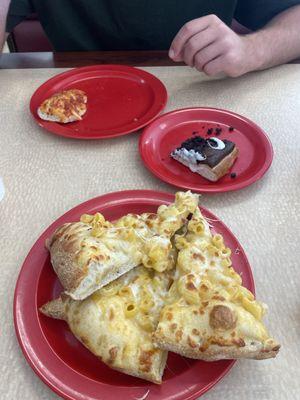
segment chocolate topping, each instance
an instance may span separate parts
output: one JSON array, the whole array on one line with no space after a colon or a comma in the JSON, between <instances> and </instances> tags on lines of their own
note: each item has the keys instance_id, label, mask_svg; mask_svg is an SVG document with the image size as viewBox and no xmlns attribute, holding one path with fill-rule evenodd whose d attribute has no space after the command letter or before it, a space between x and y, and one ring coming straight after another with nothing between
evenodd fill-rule
<instances>
[{"instance_id":1,"label":"chocolate topping","mask_svg":"<svg viewBox=\"0 0 300 400\"><path fill-rule=\"evenodd\" d=\"M192 149L197 152L202 153L202 151L207 144L206 143L206 139L205 139L200 136L196 136L189 139L188 139L182 143L180 147L178 147L178 151L180 148L184 148L188 150L192 150Z\"/></svg>"},{"instance_id":2,"label":"chocolate topping","mask_svg":"<svg viewBox=\"0 0 300 400\"><path fill-rule=\"evenodd\" d=\"M234 150L235 144L228 140L224 139L223 142L225 145L224 149L216 149L209 146L208 141L212 144L213 140L209 139L205 139L199 136L195 136L183 142L180 147L177 148L177 150L184 148L189 151L192 150L206 157L206 159L201 161L197 161L197 164L207 164L212 168L218 164L223 159Z\"/></svg>"}]
</instances>

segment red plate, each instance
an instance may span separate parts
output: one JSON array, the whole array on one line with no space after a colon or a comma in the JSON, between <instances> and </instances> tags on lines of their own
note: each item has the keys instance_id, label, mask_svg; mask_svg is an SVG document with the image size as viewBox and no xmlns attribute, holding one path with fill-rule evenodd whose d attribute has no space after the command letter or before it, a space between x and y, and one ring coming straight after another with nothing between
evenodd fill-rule
<instances>
[{"instance_id":1,"label":"red plate","mask_svg":"<svg viewBox=\"0 0 300 400\"><path fill-rule=\"evenodd\" d=\"M43 128L57 135L78 139L101 139L124 135L142 128L154 119L165 107L167 100L167 90L161 81L150 73L133 67L118 65L97 65L73 69L55 76L47 81L38 88L33 95L30 102L30 110L37 123ZM82 120L66 124L44 121L37 114L37 110L41 103L55 93L63 90L75 88L85 91L88 98L87 111Z\"/></svg>"},{"instance_id":2,"label":"red plate","mask_svg":"<svg viewBox=\"0 0 300 400\"><path fill-rule=\"evenodd\" d=\"M41 235L28 254L22 268L16 285L14 303L14 320L17 337L27 361L40 378L55 392L66 399L79 400L97 400L133 399L140 398L148 392L147 400L182 400L195 399L208 390L222 378L233 365L235 361L227 360L209 363L188 359L170 353L162 385L157 385L114 371L105 365L76 340L65 322L48 318L38 313L38 308L46 302L58 296L62 289L51 266L48 253L44 247L45 239L49 237L57 227L66 222L78 220L81 214L101 212L110 220L116 219L127 213L155 212L159 205L174 201L174 196L166 193L142 190L144 191L128 191L112 193L90 200L72 209L57 220ZM202 209L205 216L211 219L216 231L223 234L226 244L233 250L233 263L236 269L242 276L244 285L254 292L253 278L249 264L240 244L228 228L206 209Z\"/></svg>"},{"instance_id":3,"label":"red plate","mask_svg":"<svg viewBox=\"0 0 300 400\"><path fill-rule=\"evenodd\" d=\"M271 142L261 128L248 119L232 112L224 110L211 108L189 108L174 111L163 115L158 118L147 127L140 138L139 148L141 156L146 166L160 179L175 186L203 193L214 193L230 191L241 189L253 183L262 177L271 165L273 154ZM230 172L236 172L236 178L230 178L230 173L226 175L217 182L211 182L192 172L186 167L170 157L170 153L185 140L192 136L192 132L198 132L201 136L210 137L207 133L208 128L222 128L219 138L231 140L236 143L240 151L239 155ZM229 127L234 127L234 131L229 131Z\"/></svg>"}]
</instances>

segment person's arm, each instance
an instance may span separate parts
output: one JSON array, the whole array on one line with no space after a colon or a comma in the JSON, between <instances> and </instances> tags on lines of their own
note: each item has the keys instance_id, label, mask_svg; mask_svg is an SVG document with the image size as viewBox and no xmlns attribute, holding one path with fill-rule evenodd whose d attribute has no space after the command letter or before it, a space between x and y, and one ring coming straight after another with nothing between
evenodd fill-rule
<instances>
[{"instance_id":1,"label":"person's arm","mask_svg":"<svg viewBox=\"0 0 300 400\"><path fill-rule=\"evenodd\" d=\"M178 32L171 45L169 53L170 57L175 61L185 61L188 65L193 66L209 75L213 76L223 72L229 76L235 77L254 70L261 70L290 61L300 56L300 4L282 12L275 17L261 29L255 32L245 35L238 35L234 32L217 17L213 15L202 17L189 22Z\"/></svg>"},{"instance_id":2,"label":"person's arm","mask_svg":"<svg viewBox=\"0 0 300 400\"><path fill-rule=\"evenodd\" d=\"M256 46L256 53L257 51L255 69L264 69L281 64L282 64L300 57L300 5L299 5L282 12L271 20L265 27L258 31L246 36L251 41L253 46Z\"/></svg>"},{"instance_id":3,"label":"person's arm","mask_svg":"<svg viewBox=\"0 0 300 400\"><path fill-rule=\"evenodd\" d=\"M0 11L0 51L1 53L3 48L6 38L7 40L7 33L5 32L6 24L6 20L8 12L10 1L11 0L1 0Z\"/></svg>"}]
</instances>

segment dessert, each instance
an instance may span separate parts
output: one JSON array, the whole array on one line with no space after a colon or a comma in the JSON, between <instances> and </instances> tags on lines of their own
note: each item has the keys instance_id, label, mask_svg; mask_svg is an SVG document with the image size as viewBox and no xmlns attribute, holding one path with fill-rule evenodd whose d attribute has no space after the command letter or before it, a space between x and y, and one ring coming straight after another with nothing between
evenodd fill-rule
<instances>
[{"instance_id":1,"label":"dessert","mask_svg":"<svg viewBox=\"0 0 300 400\"><path fill-rule=\"evenodd\" d=\"M197 173L210 181L216 181L227 173L235 161L238 155L238 148L233 142L226 139L222 140L216 137L210 137L206 139L200 136L195 136L183 142L181 146L172 151L171 157L189 168L193 172Z\"/></svg>"}]
</instances>

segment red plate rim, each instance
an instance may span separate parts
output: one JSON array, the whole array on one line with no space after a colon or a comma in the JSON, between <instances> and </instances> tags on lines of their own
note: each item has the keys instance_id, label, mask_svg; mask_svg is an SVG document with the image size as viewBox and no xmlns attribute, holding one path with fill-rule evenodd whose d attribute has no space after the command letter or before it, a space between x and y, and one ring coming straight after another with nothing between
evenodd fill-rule
<instances>
[{"instance_id":1,"label":"red plate rim","mask_svg":"<svg viewBox=\"0 0 300 400\"><path fill-rule=\"evenodd\" d=\"M252 184L261 179L271 166L274 154L272 143L267 135L262 128L260 128L257 124L246 117L231 111L225 109L210 107L188 107L170 111L159 116L151 123L144 128L139 140L139 152L144 165L156 176L163 181L177 187L190 190L200 193L210 193L208 194L220 193L239 190L244 188ZM228 187L224 187L217 189L212 187L206 186L201 187L193 185L177 183L176 178L168 177L161 173L150 163L143 150L143 147L147 137L151 132L153 125L163 121L167 117L171 115L192 110L207 111L215 111L229 115L245 122L256 130L260 135L267 150L265 162L259 171L255 174L247 179L246 179Z\"/></svg>"},{"instance_id":2,"label":"red plate rim","mask_svg":"<svg viewBox=\"0 0 300 400\"><path fill-rule=\"evenodd\" d=\"M164 109L168 100L168 95L166 87L161 80L149 72L135 67L125 65L113 64L97 64L89 66L73 68L58 74L47 80L37 88L31 97L29 107L31 114L38 125L42 128L55 135L73 139L84 140L103 140L126 135L137 131L152 122ZM157 105L150 114L149 111L149 117L141 123L135 123L134 127L121 132L111 134L92 136L80 134L73 135L54 128L57 127L57 123L53 122L45 121L39 118L36 113L36 108L34 105L35 100L42 95L44 91L49 89L53 85L58 82L63 78L74 75L78 72L84 72L93 71L96 70L106 70L121 71L134 74L147 80L155 90L157 97L158 95Z\"/></svg>"},{"instance_id":3,"label":"red plate rim","mask_svg":"<svg viewBox=\"0 0 300 400\"><path fill-rule=\"evenodd\" d=\"M50 225L40 236L34 244L26 257L19 274L16 285L14 296L13 310L15 331L21 349L28 363L41 380L56 393L66 399L71 400L80 400L84 394L72 391L72 387L66 385L58 378L53 373L57 365L50 367L51 371L46 366L38 357L37 350L37 346L34 350L31 346L32 338L27 335L27 330L23 314L17 311L23 306L30 310L28 306L30 301L35 305L35 310L31 310L33 319L36 318L33 322L39 331L34 333L39 335L40 345L47 350L47 355L46 362L50 363L54 361L61 368L66 370L70 369L76 374L81 375L66 364L54 353L42 331L37 315L36 292L36 286L32 285L35 289L32 291L25 290L24 285L26 285L26 279L32 278L32 265L31 258L37 256L41 257L43 254L38 254L44 247L45 239L60 225L65 222L72 220L74 214L80 214L86 211L94 209L104 212L107 207L110 207L123 201L127 204L134 203L140 201L146 205L157 205L169 203L174 200L174 195L169 193L152 190L127 190L125 191L114 192L99 196L82 203L69 210ZM229 228L217 217L204 207L200 206L204 215L214 220L227 231L238 247L245 263L247 270L247 277L249 284L249 289L255 294L255 289L253 277L249 262L243 249L239 242ZM209 382L205 387L195 388L186 395L180 398L182 400L194 400L209 390L227 374L234 364L235 360L227 360L229 363L220 374L217 378ZM139 397L145 393L145 387L131 386L131 395ZM121 391L126 387L119 386L115 386L115 392L113 396L125 394ZM42 267L37 267L38 274L33 277L35 285L38 282ZM97 382L100 388L107 390L111 386L101 382ZM86 384L91 384L92 380L85 376ZM89 396L85 399L95 399ZM155 395L155 399L160 398ZM78 396L74 395L75 392Z\"/></svg>"}]
</instances>

